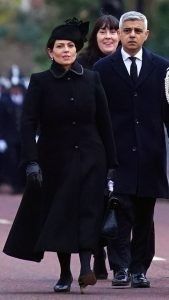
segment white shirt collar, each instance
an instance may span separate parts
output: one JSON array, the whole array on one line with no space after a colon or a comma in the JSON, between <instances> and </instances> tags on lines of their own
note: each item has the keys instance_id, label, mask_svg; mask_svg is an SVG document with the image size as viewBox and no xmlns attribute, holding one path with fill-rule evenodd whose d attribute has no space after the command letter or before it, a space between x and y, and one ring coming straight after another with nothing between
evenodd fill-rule
<instances>
[{"instance_id":1,"label":"white shirt collar","mask_svg":"<svg viewBox=\"0 0 169 300\"><path fill-rule=\"evenodd\" d=\"M121 54L122 54L123 61L125 61L130 57L132 56L128 54L123 48L122 46L121 50ZM142 61L142 56L143 52L142 47L137 53L137 54L133 56L135 57L139 60Z\"/></svg>"}]
</instances>

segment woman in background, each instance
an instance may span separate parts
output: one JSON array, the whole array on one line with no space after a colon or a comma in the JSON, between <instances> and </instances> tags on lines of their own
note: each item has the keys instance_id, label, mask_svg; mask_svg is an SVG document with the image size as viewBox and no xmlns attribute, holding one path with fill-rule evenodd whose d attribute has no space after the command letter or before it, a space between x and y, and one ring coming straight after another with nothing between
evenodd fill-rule
<instances>
[{"instance_id":1,"label":"woman in background","mask_svg":"<svg viewBox=\"0 0 169 300\"><path fill-rule=\"evenodd\" d=\"M106 56L115 52L119 42L118 31L117 33L119 26L119 22L114 16L110 15L101 15L96 21L89 37L88 45L85 50L81 52L78 58L79 63L84 67L90 69L92 69L93 65L100 59Z\"/></svg>"},{"instance_id":2,"label":"woman in background","mask_svg":"<svg viewBox=\"0 0 169 300\"><path fill-rule=\"evenodd\" d=\"M89 37L88 45L86 49L79 54L78 60L81 65L86 68L91 69L96 62L100 59L115 52L117 47L119 43L118 30L119 26L119 22L114 16L110 15L101 15L96 21ZM106 254L103 247L100 247L94 255L94 269L97 279L106 279L108 275L105 264Z\"/></svg>"}]
</instances>

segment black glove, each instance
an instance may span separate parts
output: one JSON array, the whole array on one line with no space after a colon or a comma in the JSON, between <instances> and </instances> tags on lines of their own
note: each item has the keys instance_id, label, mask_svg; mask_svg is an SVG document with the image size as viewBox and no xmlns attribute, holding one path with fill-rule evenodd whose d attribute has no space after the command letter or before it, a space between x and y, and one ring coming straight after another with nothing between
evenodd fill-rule
<instances>
[{"instance_id":1,"label":"black glove","mask_svg":"<svg viewBox=\"0 0 169 300\"><path fill-rule=\"evenodd\" d=\"M34 162L30 162L27 166L26 168L27 182L31 184L36 184L34 185L38 184L41 188L42 182L42 173L40 168L38 164L39 163Z\"/></svg>"},{"instance_id":2,"label":"black glove","mask_svg":"<svg viewBox=\"0 0 169 300\"><path fill-rule=\"evenodd\" d=\"M114 181L115 169L108 169L107 178L107 180L111 180Z\"/></svg>"}]
</instances>

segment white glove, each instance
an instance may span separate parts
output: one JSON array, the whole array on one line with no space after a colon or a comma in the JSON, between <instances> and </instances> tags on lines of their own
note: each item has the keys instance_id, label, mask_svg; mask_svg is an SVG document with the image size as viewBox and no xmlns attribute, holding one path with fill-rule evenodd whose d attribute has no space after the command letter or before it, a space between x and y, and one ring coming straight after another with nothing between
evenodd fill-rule
<instances>
[{"instance_id":1,"label":"white glove","mask_svg":"<svg viewBox=\"0 0 169 300\"><path fill-rule=\"evenodd\" d=\"M8 147L6 141L1 139L0 142L0 153L4 153L7 149Z\"/></svg>"}]
</instances>

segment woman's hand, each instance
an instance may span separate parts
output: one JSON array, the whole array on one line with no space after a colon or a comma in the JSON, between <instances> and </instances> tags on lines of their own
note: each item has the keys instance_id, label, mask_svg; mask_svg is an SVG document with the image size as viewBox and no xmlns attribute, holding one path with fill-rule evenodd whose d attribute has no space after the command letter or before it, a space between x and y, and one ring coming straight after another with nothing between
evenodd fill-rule
<instances>
[{"instance_id":1,"label":"woman's hand","mask_svg":"<svg viewBox=\"0 0 169 300\"><path fill-rule=\"evenodd\" d=\"M36 184L34 185L38 184L41 188L42 182L42 174L39 164L35 162L30 162L27 166L26 168L27 182L31 184Z\"/></svg>"}]
</instances>

